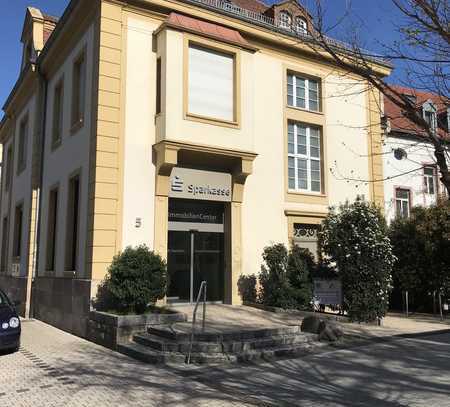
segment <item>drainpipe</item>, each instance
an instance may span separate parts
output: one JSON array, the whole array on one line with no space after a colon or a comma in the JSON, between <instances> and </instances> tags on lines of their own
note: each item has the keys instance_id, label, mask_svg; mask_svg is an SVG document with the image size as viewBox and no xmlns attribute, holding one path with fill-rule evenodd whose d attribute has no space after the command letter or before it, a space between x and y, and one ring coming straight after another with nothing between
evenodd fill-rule
<instances>
[{"instance_id":1,"label":"drainpipe","mask_svg":"<svg viewBox=\"0 0 450 407\"><path fill-rule=\"evenodd\" d=\"M34 284L38 272L40 249L40 237L41 223L42 191L44 167L45 146L46 134L47 110L48 84L47 79L43 73L39 64L37 64L37 72L43 88L43 105L42 117L41 138L40 142L41 146L40 155L40 160L39 167L40 165L39 182L37 192L36 224L35 238L34 241L33 255L32 276L29 276L30 280L30 294L28 306L28 315L25 317L33 317L32 296L32 287Z\"/></svg>"}]
</instances>

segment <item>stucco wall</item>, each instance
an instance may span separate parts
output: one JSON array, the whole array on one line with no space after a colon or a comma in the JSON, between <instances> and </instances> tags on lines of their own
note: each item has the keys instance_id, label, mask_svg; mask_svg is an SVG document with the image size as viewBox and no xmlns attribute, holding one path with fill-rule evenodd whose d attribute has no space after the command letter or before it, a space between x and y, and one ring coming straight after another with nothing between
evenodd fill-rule
<instances>
[{"instance_id":1,"label":"stucco wall","mask_svg":"<svg viewBox=\"0 0 450 407\"><path fill-rule=\"evenodd\" d=\"M328 204L336 205L363 195L369 200L368 122L367 99L364 85L345 76L340 76L328 67L303 58L296 58L265 50L254 53L240 49L240 85L241 117L239 128L234 128L189 120L184 115L184 73L186 61L184 57L186 39L182 32L168 30L158 34L157 49L152 51L150 36L159 23L134 16L128 19L127 46L126 106L124 160L123 246L144 243L153 246L154 167L151 163L151 144L164 139L231 149L252 151L258 155L253 164L253 173L247 178L242 209L242 273L254 273L259 271L262 251L265 246L279 242L288 243L288 220L284 211L310 212L322 214L328 211ZM325 197L320 201L286 199L285 183L286 159L285 154L285 126L287 122L285 92L286 68L323 78L323 114L317 114L316 121L322 123L327 160L322 167L325 175ZM163 59L163 82L162 114L155 119L155 77L156 51ZM135 228L135 218L142 218L142 227ZM358 181L348 181L353 177Z\"/></svg>"},{"instance_id":2,"label":"stucco wall","mask_svg":"<svg viewBox=\"0 0 450 407\"><path fill-rule=\"evenodd\" d=\"M383 157L384 163L385 178L391 178L384 181L385 204L385 211L386 217L389 222L393 220L396 216L395 197L395 188L401 188L410 189L411 206L428 206L436 202L436 194L432 195L425 193L424 180L424 172L421 166L427 164L434 164L435 160L432 146L426 143L404 138L394 137L388 137L383 149L384 153ZM397 148L402 148L407 154L407 158L400 160L395 159L393 151ZM443 187L439 181L438 191L443 192Z\"/></svg>"},{"instance_id":3,"label":"stucco wall","mask_svg":"<svg viewBox=\"0 0 450 407\"><path fill-rule=\"evenodd\" d=\"M85 272L83 268L85 263L85 241L87 222L87 205L90 137L91 131L91 117L92 101L91 94L93 66L93 25L86 32L65 60L63 64L50 78L48 87L47 116L45 144L44 169L42 191L42 205L41 212L42 216L40 242L39 276L45 271L47 246L47 228L49 191L55 186L59 187L57 223L57 232L55 267L55 276L62 276L64 271L66 231L69 179L77 170L80 175L80 195L78 249L78 263L77 277L83 277ZM86 93L84 123L82 127L75 132L71 132L71 109L73 64L84 48L86 59ZM63 76L64 80L63 121L62 141L60 145L52 151L52 124L54 88Z\"/></svg>"},{"instance_id":4,"label":"stucco wall","mask_svg":"<svg viewBox=\"0 0 450 407\"><path fill-rule=\"evenodd\" d=\"M155 169L152 159L152 146L155 142L155 112L156 54L152 49L152 33L159 26L159 22L141 17L134 17L130 14L127 19L126 50L126 90L124 148L123 217L123 223L122 246L145 244L149 247L153 247L154 229L154 207ZM141 226L136 228L136 218L141 218Z\"/></svg>"},{"instance_id":5,"label":"stucco wall","mask_svg":"<svg viewBox=\"0 0 450 407\"><path fill-rule=\"evenodd\" d=\"M34 94L23 107L16 120L14 134L13 159L12 180L9 193L3 195L2 207L4 205L5 210L4 217L8 212L8 206L9 204L9 235L8 256L9 272L13 255L14 241L15 209L17 205L23 204L23 213L22 236L20 263L20 277L26 276L27 272L29 243L28 239L30 227L31 189L31 180L33 143L36 131L35 115L36 103L36 95ZM19 175L17 172L17 167L20 125L22 121L27 115L28 119L28 136L26 150L26 167Z\"/></svg>"}]
</instances>

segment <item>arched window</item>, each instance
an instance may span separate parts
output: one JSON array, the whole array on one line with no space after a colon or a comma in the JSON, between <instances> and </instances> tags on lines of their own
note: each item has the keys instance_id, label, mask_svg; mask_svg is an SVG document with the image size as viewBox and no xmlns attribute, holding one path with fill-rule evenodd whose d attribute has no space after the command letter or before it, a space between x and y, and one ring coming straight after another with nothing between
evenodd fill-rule
<instances>
[{"instance_id":1,"label":"arched window","mask_svg":"<svg viewBox=\"0 0 450 407\"><path fill-rule=\"evenodd\" d=\"M279 15L279 23L281 28L290 29L291 29L292 23L292 18L289 12L285 11L281 11Z\"/></svg>"},{"instance_id":2,"label":"arched window","mask_svg":"<svg viewBox=\"0 0 450 407\"><path fill-rule=\"evenodd\" d=\"M308 30L307 29L307 22L304 18L300 17L297 17L296 20L296 31L301 34L307 34Z\"/></svg>"}]
</instances>

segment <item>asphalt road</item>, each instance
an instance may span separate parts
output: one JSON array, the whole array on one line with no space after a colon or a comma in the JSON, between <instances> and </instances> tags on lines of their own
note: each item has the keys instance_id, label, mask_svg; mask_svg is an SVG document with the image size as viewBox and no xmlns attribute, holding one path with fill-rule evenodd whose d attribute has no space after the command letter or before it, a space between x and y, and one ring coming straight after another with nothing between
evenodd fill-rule
<instances>
[{"instance_id":1,"label":"asphalt road","mask_svg":"<svg viewBox=\"0 0 450 407\"><path fill-rule=\"evenodd\" d=\"M294 360L280 360L276 362L256 365L237 365L222 369L212 368L191 371L181 368L156 367L144 364L73 336L37 321L23 323L22 349L18 353L0 356L0 406L48 407L53 406L75 407L134 406L315 406L450 406L450 334L438 334L410 339L396 339L392 342L366 345L348 350L339 350Z\"/></svg>"}]
</instances>

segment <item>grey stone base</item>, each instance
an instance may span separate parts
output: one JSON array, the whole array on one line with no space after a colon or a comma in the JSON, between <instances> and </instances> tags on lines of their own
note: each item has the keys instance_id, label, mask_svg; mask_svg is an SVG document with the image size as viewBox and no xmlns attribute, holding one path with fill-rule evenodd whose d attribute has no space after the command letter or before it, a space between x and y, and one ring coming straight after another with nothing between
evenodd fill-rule
<instances>
[{"instance_id":1,"label":"grey stone base","mask_svg":"<svg viewBox=\"0 0 450 407\"><path fill-rule=\"evenodd\" d=\"M152 313L140 315L117 315L109 313L97 311L92 311L89 315L87 335L87 339L104 346L116 350L118 345L127 343L131 341L134 335L140 332L145 332L150 326L159 325L172 324L178 322L183 322L187 321L187 316L183 313L175 311L167 311L167 313Z\"/></svg>"},{"instance_id":2,"label":"grey stone base","mask_svg":"<svg viewBox=\"0 0 450 407\"><path fill-rule=\"evenodd\" d=\"M91 286L91 280L68 278L46 277L36 277L32 287L32 306L31 315L35 318L43 321L58 328L82 337L86 337L87 333L87 323L90 310Z\"/></svg>"}]
</instances>

